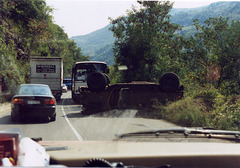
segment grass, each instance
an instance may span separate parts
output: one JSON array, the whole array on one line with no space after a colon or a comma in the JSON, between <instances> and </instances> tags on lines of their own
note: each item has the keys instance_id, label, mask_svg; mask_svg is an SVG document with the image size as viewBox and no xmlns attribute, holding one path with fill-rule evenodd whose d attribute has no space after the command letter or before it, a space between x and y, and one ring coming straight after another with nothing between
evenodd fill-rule
<instances>
[{"instance_id":1,"label":"grass","mask_svg":"<svg viewBox=\"0 0 240 168\"><path fill-rule=\"evenodd\" d=\"M170 103L166 106L165 106L163 111L162 112L162 118L182 126L191 127L207 127L209 126L209 122L208 113L205 109L204 103L202 100L192 99L191 97L187 97L183 99L176 102Z\"/></svg>"}]
</instances>

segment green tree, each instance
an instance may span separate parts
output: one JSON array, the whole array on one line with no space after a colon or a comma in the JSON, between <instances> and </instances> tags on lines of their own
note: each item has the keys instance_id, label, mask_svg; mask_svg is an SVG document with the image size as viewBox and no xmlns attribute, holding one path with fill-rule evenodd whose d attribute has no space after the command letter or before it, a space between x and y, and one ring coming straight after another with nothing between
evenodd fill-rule
<instances>
[{"instance_id":1,"label":"green tree","mask_svg":"<svg viewBox=\"0 0 240 168\"><path fill-rule=\"evenodd\" d=\"M157 80L160 74L169 71L176 70L175 62L180 53L181 45L179 42L180 38L174 33L179 30L180 30L179 26L170 22L170 17L169 13L171 9L173 4L168 1L137 1L141 6L139 10L135 7L128 11L127 16L122 16L115 19L111 19L112 26L110 29L114 34L116 38L114 45L114 49L115 63L128 66L128 70L123 72L123 81L128 82L135 80L145 80L150 81Z\"/></svg>"},{"instance_id":2,"label":"green tree","mask_svg":"<svg viewBox=\"0 0 240 168\"><path fill-rule=\"evenodd\" d=\"M45 0L32 0L12 1L8 0L3 2L5 9L5 14L2 18L5 22L7 26L9 31L7 35L9 39L13 39L18 49L18 55L16 59L25 61L28 60L31 54L35 54L33 51L38 47L40 42L47 39L49 35L48 30L49 24L52 24L52 17L49 13L53 10L47 6Z\"/></svg>"},{"instance_id":3,"label":"green tree","mask_svg":"<svg viewBox=\"0 0 240 168\"><path fill-rule=\"evenodd\" d=\"M24 81L23 77L22 77L20 72L21 72L17 65L15 60L14 57L17 54L15 53L13 45L6 45L5 41L4 40L4 32L5 32L4 28L0 25L0 78L1 88L0 89L4 91L4 92L8 91L9 92L14 92L12 91L16 90L17 86L18 85ZM2 101L1 99L0 102Z\"/></svg>"},{"instance_id":4,"label":"green tree","mask_svg":"<svg viewBox=\"0 0 240 168\"><path fill-rule=\"evenodd\" d=\"M81 49L77 47L74 41L70 40L67 35L61 27L53 22L53 17L50 15L53 9L47 6L45 0L23 0L19 1L5 0L0 0L0 71L0 78L4 91L10 91L15 89L15 86L21 83L29 82L29 76L30 72L29 61L30 56L60 57L62 57L64 62L64 75L71 75L71 69L75 62L90 59L81 53Z\"/></svg>"},{"instance_id":5,"label":"green tree","mask_svg":"<svg viewBox=\"0 0 240 168\"><path fill-rule=\"evenodd\" d=\"M194 24L198 31L195 36L188 39L187 44L183 53L183 60L186 66L192 70L193 77L198 80L202 84L211 82L216 88L221 88L226 91L227 88L229 90L226 92L234 92L239 90L239 86L240 80L239 76L240 68L239 64L240 58L240 29L240 21L233 21L229 24L229 20L221 17L217 18L210 18L204 22L204 25L200 25L196 19L194 22Z\"/></svg>"}]
</instances>

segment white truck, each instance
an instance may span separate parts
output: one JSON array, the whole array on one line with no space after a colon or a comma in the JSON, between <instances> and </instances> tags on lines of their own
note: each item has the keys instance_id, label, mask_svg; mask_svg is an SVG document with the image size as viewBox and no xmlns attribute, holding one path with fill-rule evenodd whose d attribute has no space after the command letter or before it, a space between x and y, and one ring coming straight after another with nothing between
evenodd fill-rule
<instances>
[{"instance_id":1,"label":"white truck","mask_svg":"<svg viewBox=\"0 0 240 168\"><path fill-rule=\"evenodd\" d=\"M45 84L49 86L51 90L57 101L59 101L61 98L62 93L63 75L63 62L62 58L58 57L31 57L30 60L30 83L35 84Z\"/></svg>"}]
</instances>

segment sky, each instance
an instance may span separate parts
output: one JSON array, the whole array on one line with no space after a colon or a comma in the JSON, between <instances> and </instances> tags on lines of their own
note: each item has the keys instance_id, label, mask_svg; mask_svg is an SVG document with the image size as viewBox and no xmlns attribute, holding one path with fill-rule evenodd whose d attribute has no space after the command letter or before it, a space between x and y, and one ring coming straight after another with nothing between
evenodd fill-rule
<instances>
[{"instance_id":1,"label":"sky","mask_svg":"<svg viewBox=\"0 0 240 168\"><path fill-rule=\"evenodd\" d=\"M116 18L119 16L126 15L126 10L131 9L132 5L138 6L137 0L46 0L47 5L55 9L52 14L54 18L54 22L63 28L66 33L68 34L69 38L73 36L85 35L102 28L108 25L110 22L108 18ZM204 6L220 0L175 0L173 8L192 8Z\"/></svg>"}]
</instances>

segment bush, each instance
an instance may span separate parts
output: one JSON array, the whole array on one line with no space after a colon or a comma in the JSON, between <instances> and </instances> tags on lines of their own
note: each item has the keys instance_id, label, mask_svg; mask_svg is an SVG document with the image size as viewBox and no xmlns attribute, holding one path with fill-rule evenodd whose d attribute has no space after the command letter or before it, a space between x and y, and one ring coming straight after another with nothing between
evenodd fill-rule
<instances>
[{"instance_id":1,"label":"bush","mask_svg":"<svg viewBox=\"0 0 240 168\"><path fill-rule=\"evenodd\" d=\"M230 129L239 130L240 126L240 109L239 98L236 99L234 96L228 97L228 98L224 96L219 96L215 99L214 108L214 109L211 114L212 122L212 123L216 128L221 129Z\"/></svg>"},{"instance_id":2,"label":"bush","mask_svg":"<svg viewBox=\"0 0 240 168\"><path fill-rule=\"evenodd\" d=\"M209 126L209 120L208 115L204 109L205 109L203 105L204 103L199 100L192 99L191 97L187 97L183 99L176 102L171 103L166 106L165 107L165 113L163 114L163 118L173 122L182 126L191 127L198 127Z\"/></svg>"},{"instance_id":3,"label":"bush","mask_svg":"<svg viewBox=\"0 0 240 168\"><path fill-rule=\"evenodd\" d=\"M230 130L240 130L240 96L230 96L222 95L219 90L218 90L213 87L207 86L206 88L202 87L198 90L194 91L191 90L191 96L186 96L182 99L178 101L169 103L165 107L159 103L155 103L154 107L158 112L160 116L164 119L182 126L191 127L212 127L217 129Z\"/></svg>"},{"instance_id":4,"label":"bush","mask_svg":"<svg viewBox=\"0 0 240 168\"><path fill-rule=\"evenodd\" d=\"M219 89L223 95L227 95L238 94L240 93L240 88L239 84L237 80L227 80L223 82L222 82L220 87Z\"/></svg>"}]
</instances>

